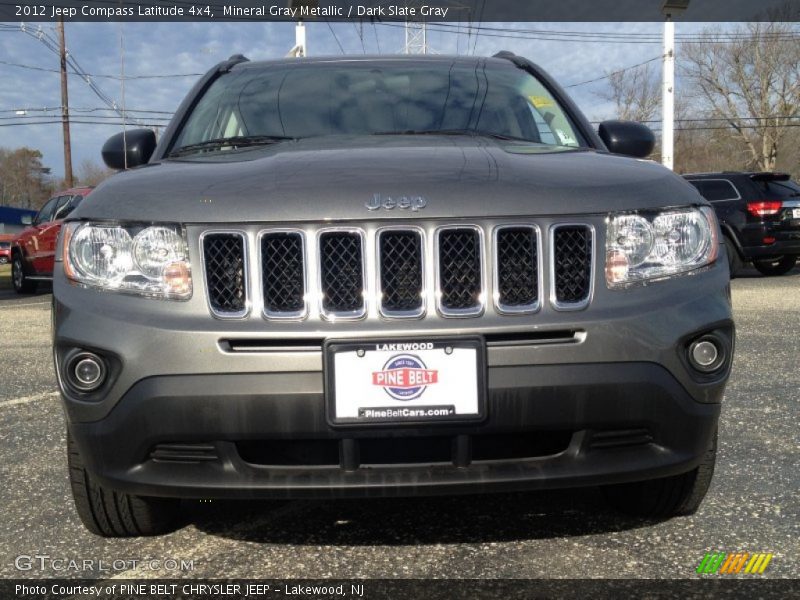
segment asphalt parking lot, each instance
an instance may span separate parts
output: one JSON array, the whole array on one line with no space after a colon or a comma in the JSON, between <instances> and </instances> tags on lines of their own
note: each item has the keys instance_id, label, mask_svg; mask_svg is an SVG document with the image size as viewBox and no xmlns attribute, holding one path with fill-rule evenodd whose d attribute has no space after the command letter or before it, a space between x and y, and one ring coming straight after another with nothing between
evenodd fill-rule
<instances>
[{"instance_id":1,"label":"asphalt parking lot","mask_svg":"<svg viewBox=\"0 0 800 600\"><path fill-rule=\"evenodd\" d=\"M451 498L350 501L235 502L185 503L185 526L167 536L129 540L106 540L89 535L78 522L68 488L64 421L55 386L49 344L50 294L18 297L0 283L0 502L2 507L0 572L3 577L103 577L434 578L522 578L553 577L681 578L694 576L697 564L708 551L773 552L774 557L763 577L798 577L800 573L800 437L798 433L800 390L800 268L788 276L767 279L750 272L733 282L733 301L738 334L736 359L723 410L717 470L709 495L697 515L655 523L623 517L605 507L598 489ZM92 568L64 571L34 562L29 570L18 571L18 555L95 561ZM112 570L95 573L99 560ZM113 561L128 560L125 567L113 568Z\"/></svg>"}]
</instances>

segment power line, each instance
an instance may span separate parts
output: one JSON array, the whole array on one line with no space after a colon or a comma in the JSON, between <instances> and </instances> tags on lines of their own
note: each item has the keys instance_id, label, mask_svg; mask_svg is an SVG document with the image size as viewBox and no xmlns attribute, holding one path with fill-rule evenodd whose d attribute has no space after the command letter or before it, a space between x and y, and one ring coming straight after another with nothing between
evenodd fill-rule
<instances>
[{"instance_id":1,"label":"power line","mask_svg":"<svg viewBox=\"0 0 800 600\"><path fill-rule=\"evenodd\" d=\"M0 123L0 127L27 126L57 124L61 124L62 122L59 118L59 120L21 122L15 123ZM70 119L70 124L106 125L116 127L120 125L120 121L102 121L74 119ZM137 122L136 125L142 127L149 128L164 127L165 123L157 123Z\"/></svg>"},{"instance_id":2,"label":"power line","mask_svg":"<svg viewBox=\"0 0 800 600\"><path fill-rule=\"evenodd\" d=\"M544 29L514 29L494 27L483 25L474 25L473 30L506 33L529 34L541 36L571 38L576 40L614 41L618 40L627 41L635 39L649 43L660 43L662 39L660 32L647 33L632 32L618 33L548 30ZM728 42L748 40L752 38L753 34L747 31L739 32L735 31L724 32L704 31L706 32L676 34L676 39L687 41L705 40L713 38L713 41L723 40ZM787 31L759 32L758 37L765 39L779 39L796 40L800 34L800 30L791 29ZM449 23L439 22L431 25L444 29L451 29L450 34L459 32L460 26ZM456 31L452 31L455 27Z\"/></svg>"},{"instance_id":3,"label":"power line","mask_svg":"<svg viewBox=\"0 0 800 600\"><path fill-rule=\"evenodd\" d=\"M362 53L366 56L366 49L364 40L363 29L363 21L360 22L359 25L356 25L355 21L351 21L351 22L356 30L356 34L358 35L362 49Z\"/></svg>"},{"instance_id":4,"label":"power line","mask_svg":"<svg viewBox=\"0 0 800 600\"><path fill-rule=\"evenodd\" d=\"M539 41L617 44L658 44L663 43L661 37L654 35L648 38L632 38L626 35L615 34L618 37L597 37L597 34L578 34L570 36L554 35L547 33L527 33L525 30L489 28L478 26L473 27L476 32L476 44L478 34L491 38L516 39ZM679 41L699 43L730 43L747 40L755 36L727 37L713 34L690 34L697 37L678 37ZM796 42L800 41L800 32L793 31L772 35L762 33L755 37L779 41ZM430 31L459 35L463 34L448 23L428 23ZM377 24L387 27L401 28L405 25L389 22L380 22Z\"/></svg>"},{"instance_id":5,"label":"power line","mask_svg":"<svg viewBox=\"0 0 800 600\"><path fill-rule=\"evenodd\" d=\"M371 22L375 38L377 50L379 55L382 53L377 30L374 20Z\"/></svg>"},{"instance_id":6,"label":"power line","mask_svg":"<svg viewBox=\"0 0 800 600\"><path fill-rule=\"evenodd\" d=\"M107 115L109 116L97 115L91 115L91 117L82 117L105 122L111 122L119 124L122 122L121 118L118 116ZM0 116L0 121L18 120L16 121L29 120L23 117L15 115L13 116ZM171 117L163 117L151 116L147 118L152 121L162 121L165 123L170 121ZM44 115L34 115L28 118L33 119L46 119L51 118L51 115L46 114ZM130 121L134 120L130 117ZM74 111L70 110L71 114Z\"/></svg>"},{"instance_id":7,"label":"power line","mask_svg":"<svg viewBox=\"0 0 800 600\"><path fill-rule=\"evenodd\" d=\"M151 79L189 77L194 77L202 75L201 73L163 74L157 75L156 74L148 75L130 75L123 77L115 75L105 74L99 74L85 73L89 76L95 78L103 78L115 80L124 80ZM50 68L11 62L0 59L0 64L14 67L46 72L59 73L59 70ZM72 75L83 76L82 74L75 71L68 71Z\"/></svg>"},{"instance_id":8,"label":"power line","mask_svg":"<svg viewBox=\"0 0 800 600\"><path fill-rule=\"evenodd\" d=\"M0 113L35 112L61 112L61 105L55 105L51 107L24 107L9 109L1 109ZM105 107L96 107L92 108L80 107L74 107L70 106L70 112L78 112L91 113L105 111L113 111L113 109ZM142 109L132 109L126 108L124 112L129 113L157 114L168 115L173 115L173 111L146 110Z\"/></svg>"},{"instance_id":9,"label":"power line","mask_svg":"<svg viewBox=\"0 0 800 600\"><path fill-rule=\"evenodd\" d=\"M92 81L91 76L87 73L70 53L66 51L64 59L64 71L67 67L71 67L76 73L75 74L82 78L92 91L108 106L116 111L122 116L116 103L112 98L107 95ZM40 27L34 32L27 29L24 23L21 23L19 28L13 28L39 41L55 54L61 57L61 50L58 43ZM8 28L13 26L0 24L0 28Z\"/></svg>"},{"instance_id":10,"label":"power line","mask_svg":"<svg viewBox=\"0 0 800 600\"><path fill-rule=\"evenodd\" d=\"M633 65L608 73L605 75L592 79L564 86L566 88L572 88L596 82L607 79L617 74L620 74L625 72L645 65L655 61L662 60L665 55L660 55L637 64Z\"/></svg>"},{"instance_id":11,"label":"power line","mask_svg":"<svg viewBox=\"0 0 800 600\"><path fill-rule=\"evenodd\" d=\"M343 47L334 31L330 22L326 20L326 23L341 52L342 55L346 54Z\"/></svg>"}]
</instances>

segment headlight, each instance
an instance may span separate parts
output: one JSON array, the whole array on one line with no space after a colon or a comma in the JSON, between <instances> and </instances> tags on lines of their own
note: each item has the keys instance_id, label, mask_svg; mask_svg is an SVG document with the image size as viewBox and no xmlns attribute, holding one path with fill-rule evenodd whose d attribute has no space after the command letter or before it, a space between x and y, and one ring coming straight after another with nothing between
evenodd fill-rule
<instances>
[{"instance_id":1,"label":"headlight","mask_svg":"<svg viewBox=\"0 0 800 600\"><path fill-rule=\"evenodd\" d=\"M719 244L716 219L710 207L672 209L661 212L633 213L610 215L607 222L606 251L606 275L608 286L613 287L634 282L664 278L705 266L716 260Z\"/></svg>"},{"instance_id":2,"label":"headlight","mask_svg":"<svg viewBox=\"0 0 800 600\"><path fill-rule=\"evenodd\" d=\"M64 266L67 277L78 283L110 290L136 293L161 298L188 299L192 292L191 272L188 260L188 249L184 230L179 225L121 225L98 223L68 223L64 231Z\"/></svg>"}]
</instances>

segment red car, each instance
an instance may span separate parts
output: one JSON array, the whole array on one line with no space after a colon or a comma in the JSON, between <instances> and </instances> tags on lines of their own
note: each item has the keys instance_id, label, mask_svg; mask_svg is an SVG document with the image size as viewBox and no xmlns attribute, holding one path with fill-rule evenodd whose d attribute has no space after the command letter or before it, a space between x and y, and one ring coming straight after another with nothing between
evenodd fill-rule
<instances>
[{"instance_id":1,"label":"red car","mask_svg":"<svg viewBox=\"0 0 800 600\"><path fill-rule=\"evenodd\" d=\"M11 241L14 237L10 235L0 235L0 265L4 265L9 263L11 259Z\"/></svg>"},{"instance_id":2,"label":"red car","mask_svg":"<svg viewBox=\"0 0 800 600\"><path fill-rule=\"evenodd\" d=\"M77 207L84 197L92 191L92 187L78 187L59 192L49 199L36 215L31 224L13 239L11 246L12 274L12 282L16 293L35 293L39 282L52 280L54 265L56 243L63 219Z\"/></svg>"}]
</instances>

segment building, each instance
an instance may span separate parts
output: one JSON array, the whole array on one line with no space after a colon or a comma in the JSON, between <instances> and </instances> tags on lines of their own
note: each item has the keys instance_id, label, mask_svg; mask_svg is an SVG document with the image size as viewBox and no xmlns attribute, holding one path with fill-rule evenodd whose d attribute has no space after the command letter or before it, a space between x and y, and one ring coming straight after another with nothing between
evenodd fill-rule
<instances>
[{"instance_id":1,"label":"building","mask_svg":"<svg viewBox=\"0 0 800 600\"><path fill-rule=\"evenodd\" d=\"M36 214L36 211L9 207L5 206L0 206L0 235L5 234L16 234L23 230L26 226L22 221L24 216L29 216L32 220Z\"/></svg>"}]
</instances>

